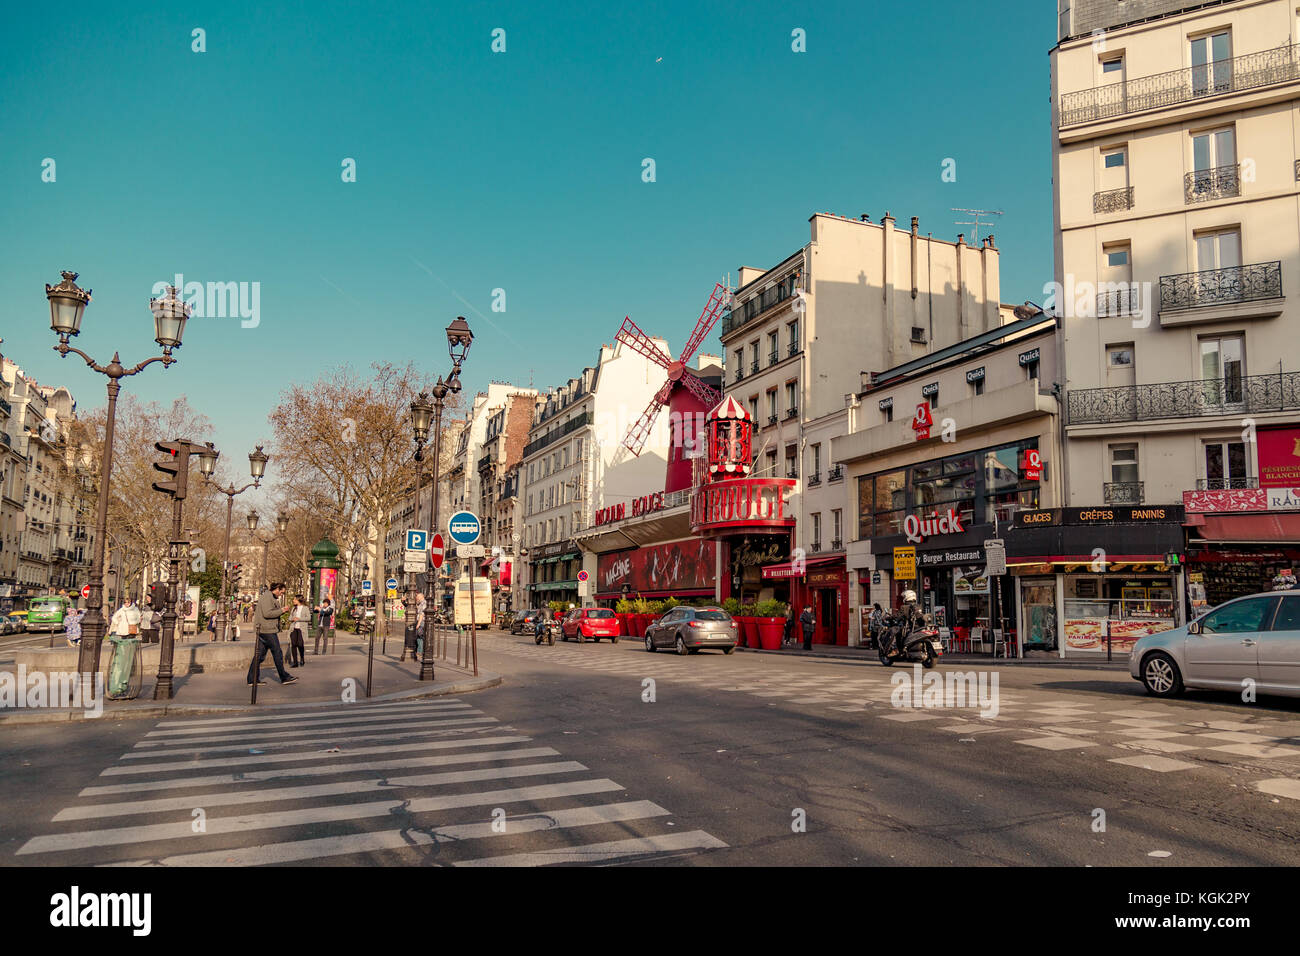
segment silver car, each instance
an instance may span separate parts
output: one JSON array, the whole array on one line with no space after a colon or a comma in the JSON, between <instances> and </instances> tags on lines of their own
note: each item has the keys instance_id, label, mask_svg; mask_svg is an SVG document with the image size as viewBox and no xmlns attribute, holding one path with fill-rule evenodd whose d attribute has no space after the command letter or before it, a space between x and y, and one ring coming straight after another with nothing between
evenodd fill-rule
<instances>
[{"instance_id":1,"label":"silver car","mask_svg":"<svg viewBox=\"0 0 1300 956\"><path fill-rule=\"evenodd\" d=\"M719 607L700 607L679 606L666 613L645 630L645 649L653 653L660 647L674 647L679 655L695 654L702 648L719 648L729 655L733 652L739 641L737 625L729 613Z\"/></svg>"},{"instance_id":2,"label":"silver car","mask_svg":"<svg viewBox=\"0 0 1300 956\"><path fill-rule=\"evenodd\" d=\"M1159 697L1177 696L1186 688L1240 691L1249 678L1259 693L1300 697L1300 591L1283 591L1253 595L1228 601L1183 627L1143 637L1135 643L1130 660L1130 675L1144 684L1149 694Z\"/></svg>"}]
</instances>

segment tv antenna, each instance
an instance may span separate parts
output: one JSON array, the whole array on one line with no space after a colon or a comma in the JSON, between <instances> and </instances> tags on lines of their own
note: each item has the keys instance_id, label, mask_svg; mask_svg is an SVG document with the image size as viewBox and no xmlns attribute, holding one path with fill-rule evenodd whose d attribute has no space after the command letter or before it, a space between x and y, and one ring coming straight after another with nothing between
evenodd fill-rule
<instances>
[{"instance_id":1,"label":"tv antenna","mask_svg":"<svg viewBox=\"0 0 1300 956\"><path fill-rule=\"evenodd\" d=\"M975 241L977 245L980 240L980 227L990 225L986 217L993 216L1003 216L1003 210L993 210L950 207L950 211L958 211L973 215L973 221L954 222L958 225L967 225L975 227ZM985 217L985 221L981 223L981 216Z\"/></svg>"}]
</instances>

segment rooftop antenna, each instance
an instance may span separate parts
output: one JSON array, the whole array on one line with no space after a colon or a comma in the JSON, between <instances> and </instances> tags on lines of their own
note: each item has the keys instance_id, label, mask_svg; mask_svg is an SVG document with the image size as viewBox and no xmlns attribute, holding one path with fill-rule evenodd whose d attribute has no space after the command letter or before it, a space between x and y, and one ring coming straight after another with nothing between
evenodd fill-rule
<instances>
[{"instance_id":1,"label":"rooftop antenna","mask_svg":"<svg viewBox=\"0 0 1300 956\"><path fill-rule=\"evenodd\" d=\"M988 216L1003 216L1003 210L993 210L950 207L950 211L958 211L974 215L974 221L955 222L956 225L969 225L975 227L975 245L980 242L980 225L989 225ZM986 218L981 224L981 216Z\"/></svg>"}]
</instances>

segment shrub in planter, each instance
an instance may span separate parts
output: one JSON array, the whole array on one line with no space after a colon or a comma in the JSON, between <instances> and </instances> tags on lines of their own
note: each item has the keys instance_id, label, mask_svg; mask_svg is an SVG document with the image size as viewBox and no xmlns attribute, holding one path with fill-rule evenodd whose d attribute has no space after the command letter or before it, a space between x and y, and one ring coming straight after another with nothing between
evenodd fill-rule
<instances>
[{"instance_id":1,"label":"shrub in planter","mask_svg":"<svg viewBox=\"0 0 1300 956\"><path fill-rule=\"evenodd\" d=\"M615 616L619 622L621 635L628 636L634 636L635 633L630 621L632 614L632 602L626 599L621 599L616 602L615 609Z\"/></svg>"},{"instance_id":2,"label":"shrub in planter","mask_svg":"<svg viewBox=\"0 0 1300 956\"><path fill-rule=\"evenodd\" d=\"M736 619L744 634L744 644L749 647L756 648L760 646L757 628L756 606L752 602L741 605L739 614Z\"/></svg>"},{"instance_id":3,"label":"shrub in planter","mask_svg":"<svg viewBox=\"0 0 1300 956\"><path fill-rule=\"evenodd\" d=\"M768 600L759 603L755 608L756 628L760 646L767 650L775 650L780 648L784 631L785 619L783 611L785 607L782 602L774 600Z\"/></svg>"},{"instance_id":4,"label":"shrub in planter","mask_svg":"<svg viewBox=\"0 0 1300 956\"><path fill-rule=\"evenodd\" d=\"M735 598L728 598L722 602L722 608L735 619L740 613L741 605L739 600Z\"/></svg>"}]
</instances>

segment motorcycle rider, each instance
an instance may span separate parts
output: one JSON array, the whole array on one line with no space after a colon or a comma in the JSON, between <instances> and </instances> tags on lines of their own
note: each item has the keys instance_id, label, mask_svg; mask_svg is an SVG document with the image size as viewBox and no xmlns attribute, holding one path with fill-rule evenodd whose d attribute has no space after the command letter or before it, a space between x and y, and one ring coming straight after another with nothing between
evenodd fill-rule
<instances>
[{"instance_id":1,"label":"motorcycle rider","mask_svg":"<svg viewBox=\"0 0 1300 956\"><path fill-rule=\"evenodd\" d=\"M888 653L892 654L903 650L905 639L914 629L923 625L925 614L921 611L915 591L908 589L902 593L902 606L897 615L900 620L895 626L889 629L889 644Z\"/></svg>"},{"instance_id":2,"label":"motorcycle rider","mask_svg":"<svg viewBox=\"0 0 1300 956\"><path fill-rule=\"evenodd\" d=\"M535 643L540 643L545 638L547 623L546 614L540 613L535 617L534 628Z\"/></svg>"}]
</instances>

